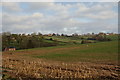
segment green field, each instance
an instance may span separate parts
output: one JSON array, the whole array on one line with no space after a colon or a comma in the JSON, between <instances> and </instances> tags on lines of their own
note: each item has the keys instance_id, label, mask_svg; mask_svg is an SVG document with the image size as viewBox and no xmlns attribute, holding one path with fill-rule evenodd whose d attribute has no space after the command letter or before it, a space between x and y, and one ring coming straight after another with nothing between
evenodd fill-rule
<instances>
[{"instance_id":1,"label":"green field","mask_svg":"<svg viewBox=\"0 0 120 80\"><path fill-rule=\"evenodd\" d=\"M68 44L59 46L45 47L37 48L27 49L12 51L7 51L3 52L3 64L3 72L5 80L10 78L11 77L16 78L20 76L22 78L35 78L38 80L38 78L61 78L61 76L64 78L72 77L73 78L78 77L76 78L94 80L111 80L109 79L119 80L118 77L119 79L118 70L119 72L118 59L118 41L114 40L115 41L110 41L85 44L78 44L80 43L74 44ZM19 74L16 76L14 75ZM38 74L37 76L35 75ZM77 77L76 75L77 73Z\"/></svg>"},{"instance_id":2,"label":"green field","mask_svg":"<svg viewBox=\"0 0 120 80\"><path fill-rule=\"evenodd\" d=\"M119 36L118 38L118 35L106 35L108 36L105 36L113 41L118 40Z\"/></svg>"},{"instance_id":3,"label":"green field","mask_svg":"<svg viewBox=\"0 0 120 80\"><path fill-rule=\"evenodd\" d=\"M51 39L63 42L68 42L73 43L71 42L81 43L81 39L78 37L70 37L58 36L53 36L51 37L45 36L46 40L47 39L53 38Z\"/></svg>"},{"instance_id":4,"label":"green field","mask_svg":"<svg viewBox=\"0 0 120 80\"><path fill-rule=\"evenodd\" d=\"M92 62L101 61L99 62L104 61L116 61L118 60L117 56L118 58L118 42L116 41L111 41L109 42L101 42L97 43L83 44L70 45L60 46L51 47L41 48L30 49L26 50L22 50L23 55L25 56L29 56L31 57L44 59L51 60L59 61L72 62L76 62L83 61L81 62L85 61L85 62L87 61ZM30 53L28 54L24 54L24 52ZM20 51L21 53L21 50Z\"/></svg>"}]
</instances>

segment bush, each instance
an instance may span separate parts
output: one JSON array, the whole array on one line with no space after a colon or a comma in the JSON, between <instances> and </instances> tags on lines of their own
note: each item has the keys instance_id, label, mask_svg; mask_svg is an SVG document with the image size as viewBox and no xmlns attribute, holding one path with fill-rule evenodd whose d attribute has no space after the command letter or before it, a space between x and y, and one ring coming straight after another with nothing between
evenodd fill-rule
<instances>
[{"instance_id":1,"label":"bush","mask_svg":"<svg viewBox=\"0 0 120 80\"><path fill-rule=\"evenodd\" d=\"M92 43L94 43L92 41L84 40L83 41L82 39L81 44Z\"/></svg>"},{"instance_id":2,"label":"bush","mask_svg":"<svg viewBox=\"0 0 120 80\"><path fill-rule=\"evenodd\" d=\"M50 40L53 40L51 37Z\"/></svg>"}]
</instances>

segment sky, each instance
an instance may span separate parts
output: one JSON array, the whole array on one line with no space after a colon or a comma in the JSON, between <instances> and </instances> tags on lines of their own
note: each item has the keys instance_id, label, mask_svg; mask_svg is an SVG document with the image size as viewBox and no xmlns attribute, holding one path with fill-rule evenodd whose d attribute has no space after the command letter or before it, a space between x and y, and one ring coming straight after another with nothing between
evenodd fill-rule
<instances>
[{"instance_id":1,"label":"sky","mask_svg":"<svg viewBox=\"0 0 120 80\"><path fill-rule=\"evenodd\" d=\"M112 32L117 33L118 31L118 3L116 2L3 2L2 5L2 10L0 10L2 17L2 32L6 32L8 31L12 33L25 33L40 32L44 34L54 33L65 34L71 34L76 33L80 34L89 33L95 32L93 33L106 32Z\"/></svg>"}]
</instances>

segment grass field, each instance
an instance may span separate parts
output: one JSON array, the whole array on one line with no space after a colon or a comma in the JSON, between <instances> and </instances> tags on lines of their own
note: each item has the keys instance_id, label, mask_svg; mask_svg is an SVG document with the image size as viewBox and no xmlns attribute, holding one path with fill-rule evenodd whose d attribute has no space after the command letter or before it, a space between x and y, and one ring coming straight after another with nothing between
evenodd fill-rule
<instances>
[{"instance_id":1,"label":"grass field","mask_svg":"<svg viewBox=\"0 0 120 80\"><path fill-rule=\"evenodd\" d=\"M29 49L23 50L19 50L13 51L3 52L2 68L3 68L4 79L10 79L19 80L20 78L24 80L25 78L31 80L34 78L36 80L39 78L47 78L45 79L52 78L77 78L81 79L98 80L118 80L120 79L118 73L120 70L120 69L117 62L118 60L118 42L116 41L110 41L108 42L104 42L85 44L70 44L62 46L58 46L46 47Z\"/></svg>"},{"instance_id":2,"label":"grass field","mask_svg":"<svg viewBox=\"0 0 120 80\"><path fill-rule=\"evenodd\" d=\"M63 42L72 42L81 43L81 41L79 37L75 38L71 37L57 36L53 36L51 37L45 36L46 40L47 39L53 38L51 39Z\"/></svg>"},{"instance_id":3,"label":"grass field","mask_svg":"<svg viewBox=\"0 0 120 80\"><path fill-rule=\"evenodd\" d=\"M89 44L79 44L73 45L59 46L55 47L41 48L30 49L23 51L23 53L26 52L29 54L23 54L23 55L32 57L37 58L39 58L51 60L63 61L67 61L71 62L72 60L72 62L77 61L77 62L82 61L116 61L118 58L117 59L118 55L118 42L116 41L112 41L108 42L95 43Z\"/></svg>"},{"instance_id":4,"label":"grass field","mask_svg":"<svg viewBox=\"0 0 120 80\"><path fill-rule=\"evenodd\" d=\"M107 35L106 37L111 39L113 41L114 40L118 40L119 36L117 35Z\"/></svg>"}]
</instances>

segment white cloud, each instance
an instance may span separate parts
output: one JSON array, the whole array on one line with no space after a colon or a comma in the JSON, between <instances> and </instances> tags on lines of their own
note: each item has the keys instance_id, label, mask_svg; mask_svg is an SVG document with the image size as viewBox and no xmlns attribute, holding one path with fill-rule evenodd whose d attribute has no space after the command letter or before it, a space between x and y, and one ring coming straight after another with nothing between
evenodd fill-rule
<instances>
[{"instance_id":1,"label":"white cloud","mask_svg":"<svg viewBox=\"0 0 120 80\"><path fill-rule=\"evenodd\" d=\"M34 18L39 18L43 17L43 14L41 13L35 13L31 16Z\"/></svg>"},{"instance_id":2,"label":"white cloud","mask_svg":"<svg viewBox=\"0 0 120 80\"><path fill-rule=\"evenodd\" d=\"M77 16L82 17L86 17L92 19L104 19L102 20L106 19L110 19L115 18L118 16L117 13L112 10L112 9L115 5L116 4L117 6L117 3L112 3L114 4L110 5L111 3L106 4L108 3L105 4L105 3L102 4L97 4L93 6L89 7L88 7L83 4L81 5L83 6L79 5L78 4L79 7L77 11L76 12L76 17L79 17Z\"/></svg>"},{"instance_id":3,"label":"white cloud","mask_svg":"<svg viewBox=\"0 0 120 80\"><path fill-rule=\"evenodd\" d=\"M102 11L104 12L100 12L96 14L90 13L89 15L89 13L83 16L93 19L99 19L97 20L101 19L105 20L106 19L112 19L117 17L117 13L116 13L112 11Z\"/></svg>"},{"instance_id":4,"label":"white cloud","mask_svg":"<svg viewBox=\"0 0 120 80\"><path fill-rule=\"evenodd\" d=\"M26 32L26 33L42 31L40 32L45 33L54 33L52 32L59 33L65 33L69 34L74 33L80 33L95 32L106 31L115 32L117 31L117 27L116 23L118 22L112 23L110 21L111 20L117 19L117 12L113 11L113 6L117 6L115 4L111 5L109 5L113 3L96 3L95 5L91 5L90 7L83 3L76 3L72 4L66 3L68 4L56 3L28 3L28 7L26 13L22 14L23 11L20 12L18 11L23 10L25 11L27 9L21 8L20 9L20 5L15 3L10 3L9 6L16 6L17 9L11 8L6 7L8 8L5 10L16 12L16 11L20 13L8 13L7 11L3 12L3 31L9 31L18 33L19 32ZM89 18L90 22L87 21ZM53 14L48 12L53 12ZM70 9L72 9L71 11L70 13ZM21 13L22 15L18 14ZM86 19L83 21L81 20Z\"/></svg>"},{"instance_id":5,"label":"white cloud","mask_svg":"<svg viewBox=\"0 0 120 80\"><path fill-rule=\"evenodd\" d=\"M105 3L95 3L97 4L90 6L92 7L89 7L82 3L70 4L72 5L68 4L64 5L61 3L55 3L57 4L53 3L29 3L29 10L39 10L37 11L42 10L51 11L55 11L54 14L55 12L56 16L62 16L60 17L68 18L69 16L71 17L75 16L73 17L77 16L75 17L88 17L92 19L92 18L95 19L93 18L98 19L98 18L101 19L107 19L117 17L117 13L116 13L110 10L113 8L113 7L117 5L117 3L107 3L109 4ZM78 10L71 12L74 14L70 15L68 14L70 14L69 9L72 9L70 8L74 8Z\"/></svg>"},{"instance_id":6,"label":"white cloud","mask_svg":"<svg viewBox=\"0 0 120 80\"><path fill-rule=\"evenodd\" d=\"M0 0L3 2L118 2L120 0Z\"/></svg>"},{"instance_id":7,"label":"white cloud","mask_svg":"<svg viewBox=\"0 0 120 80\"><path fill-rule=\"evenodd\" d=\"M19 3L13 2L4 2L2 3L3 9L4 11L13 12L17 12L22 10L19 5Z\"/></svg>"}]
</instances>

